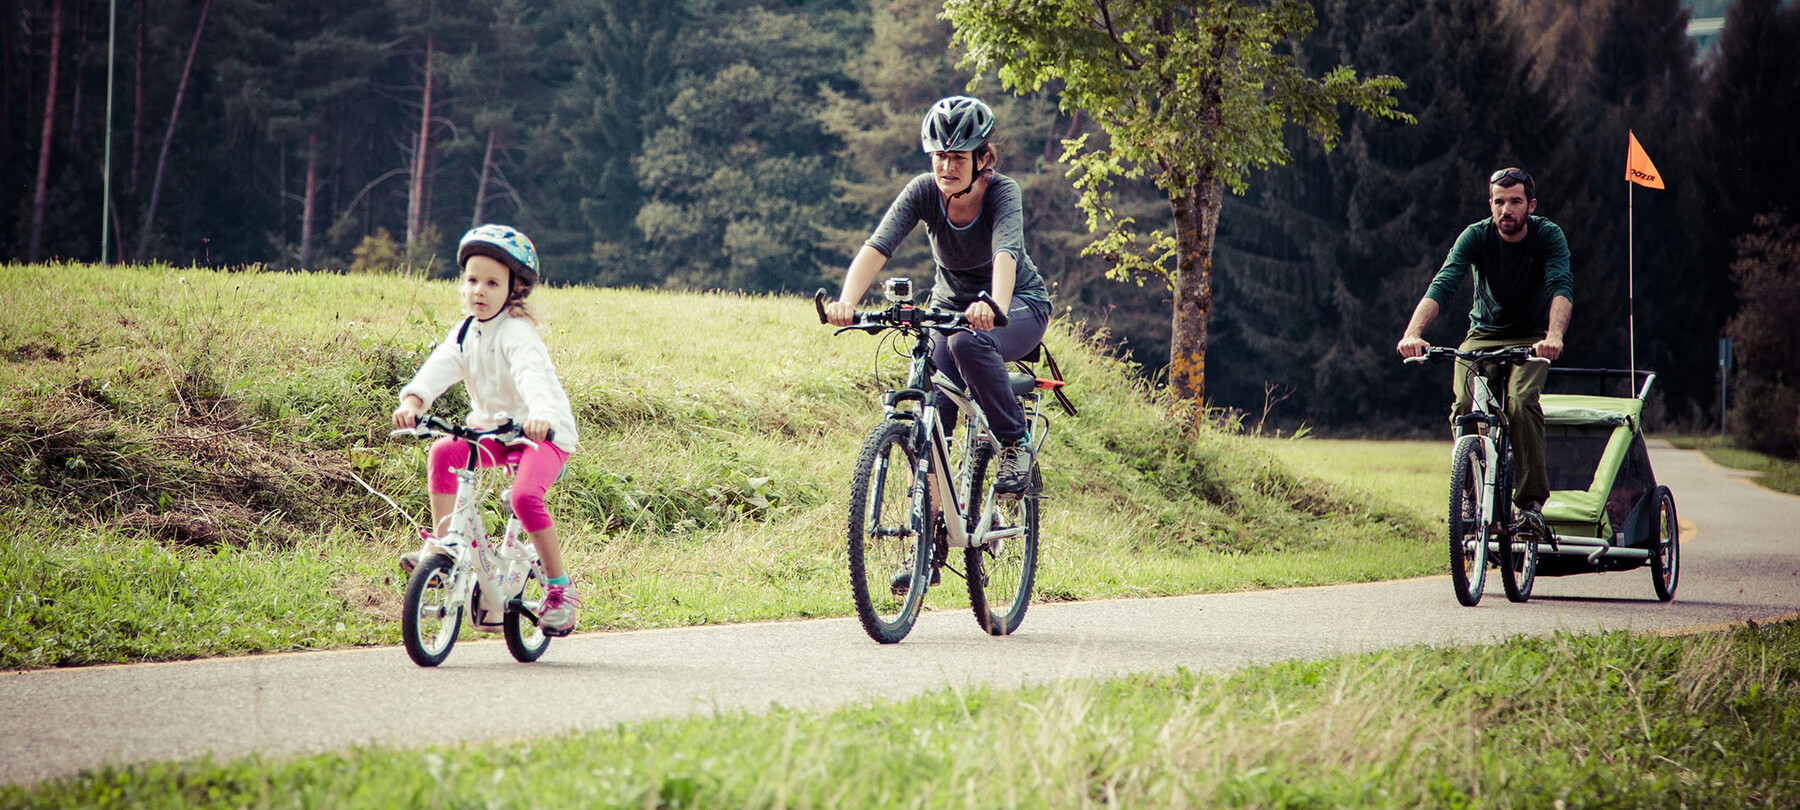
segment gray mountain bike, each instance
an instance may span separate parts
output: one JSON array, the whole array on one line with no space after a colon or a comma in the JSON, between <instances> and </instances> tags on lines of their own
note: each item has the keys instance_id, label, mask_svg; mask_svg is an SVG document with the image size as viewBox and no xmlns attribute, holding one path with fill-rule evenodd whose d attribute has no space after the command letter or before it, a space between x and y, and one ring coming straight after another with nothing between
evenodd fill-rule
<instances>
[{"instance_id":1,"label":"gray mountain bike","mask_svg":"<svg viewBox=\"0 0 1800 810\"><path fill-rule=\"evenodd\" d=\"M867 435L853 472L847 531L848 562L857 614L868 636L883 644L897 643L909 633L924 605L927 592L945 568L967 579L971 607L980 626L991 635L1008 635L1019 627L1030 603L1039 552L1039 503L1042 476L1034 463L1027 492L1011 496L994 492L1000 446L989 427L988 419L970 395L938 373L932 358L931 335L969 331L964 313L912 306L910 283L905 279L887 280L888 309L857 313L855 324L837 330L877 334L890 330L912 339L911 360L904 386L884 393L884 417ZM1034 442L1033 459L1048 433L1048 419L1040 412L1040 392L1062 384L1017 372L1010 374L1013 391L1021 399ZM944 402L954 403L963 421L961 431L946 431L939 413ZM962 548L964 568L958 572L948 559L952 548ZM819 290L814 301L823 324L826 291ZM984 295L1000 326L1007 317Z\"/></svg>"}]
</instances>

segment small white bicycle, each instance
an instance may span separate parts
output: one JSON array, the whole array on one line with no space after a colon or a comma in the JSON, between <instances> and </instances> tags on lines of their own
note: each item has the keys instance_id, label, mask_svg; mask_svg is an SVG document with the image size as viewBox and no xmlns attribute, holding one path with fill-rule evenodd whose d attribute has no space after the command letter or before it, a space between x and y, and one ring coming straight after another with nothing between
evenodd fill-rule
<instances>
[{"instance_id":1,"label":"small white bicycle","mask_svg":"<svg viewBox=\"0 0 1800 810\"><path fill-rule=\"evenodd\" d=\"M510 449L503 467L512 472L522 448L536 446L512 420L488 431L454 424L435 416L424 416L414 428L392 431L390 436L448 437L467 442L471 450L466 468L456 470L458 482L455 505L442 536L432 538L421 530L425 545L406 587L402 620L403 641L410 658L421 667L435 667L447 657L456 642L465 612L473 630L503 632L508 650L518 662L535 662L547 649L551 637L543 629L538 617L547 594L547 582L536 550L510 507L510 490L500 491L501 508L507 519L502 536L489 537L480 506L488 489L476 454L487 452L480 442L491 438Z\"/></svg>"}]
</instances>

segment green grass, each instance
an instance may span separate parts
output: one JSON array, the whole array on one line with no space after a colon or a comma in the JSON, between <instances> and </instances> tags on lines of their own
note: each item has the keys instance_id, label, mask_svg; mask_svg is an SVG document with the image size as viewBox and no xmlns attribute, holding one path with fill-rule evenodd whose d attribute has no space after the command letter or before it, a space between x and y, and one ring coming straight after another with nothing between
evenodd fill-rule
<instances>
[{"instance_id":1,"label":"green grass","mask_svg":"<svg viewBox=\"0 0 1800 810\"><path fill-rule=\"evenodd\" d=\"M1445 520L1450 454L1452 447L1450 442L1342 440L1303 437L1288 439L1260 439L1263 447L1287 463L1291 469L1320 478L1361 497L1373 500L1389 500L1410 510L1429 525L1441 524Z\"/></svg>"},{"instance_id":2,"label":"green grass","mask_svg":"<svg viewBox=\"0 0 1800 810\"><path fill-rule=\"evenodd\" d=\"M1682 449L1699 450L1716 463L1724 467L1759 473L1750 480L1769 489L1790 494L1800 495L1800 462L1769 456L1750 450L1720 443L1718 437L1666 437L1671 444Z\"/></svg>"},{"instance_id":3,"label":"green grass","mask_svg":"<svg viewBox=\"0 0 1800 810\"><path fill-rule=\"evenodd\" d=\"M21 302L0 341L0 499L0 520L12 530L0 564L0 668L44 667L397 643L400 578L393 556L417 543L412 526L359 482L392 496L414 520L424 520L423 444L386 436L395 393L459 316L451 284L402 278L179 269L0 265L0 296ZM851 614L841 543L851 463L878 414L878 395L905 367L889 343L860 334L833 337L802 298L555 288L532 297L582 432L580 449L549 500L584 600L581 629L639 628ZM1056 418L1043 461L1047 490L1038 596L1045 601L1147 596L1389 579L1435 572L1431 522L1415 509L1295 472L1266 444L1211 427L1192 432L1126 365L1095 348L1106 341L1058 322L1048 337L1083 415ZM933 593L939 609L957 609L967 597L954 583ZM467 400L453 392L437 411L459 416Z\"/></svg>"},{"instance_id":4,"label":"green grass","mask_svg":"<svg viewBox=\"0 0 1800 810\"><path fill-rule=\"evenodd\" d=\"M1673 638L1625 634L1528 638L1473 648L1410 648L1321 661L1274 664L1218 676L1189 673L1059 683L1017 691L951 688L903 702L882 701L823 712L786 710L657 721L523 741L407 750L364 748L300 758L167 763L99 771L26 788L0 788L0 805L11 807L743 807L965 808L1206 807L1718 807L1794 807L1800 800L1800 623L1790 622Z\"/></svg>"}]
</instances>

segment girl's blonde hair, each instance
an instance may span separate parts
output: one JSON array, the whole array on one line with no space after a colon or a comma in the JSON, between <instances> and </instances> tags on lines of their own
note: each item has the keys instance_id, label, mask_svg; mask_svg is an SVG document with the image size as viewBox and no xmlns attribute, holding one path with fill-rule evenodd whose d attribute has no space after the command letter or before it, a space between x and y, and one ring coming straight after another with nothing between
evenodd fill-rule
<instances>
[{"instance_id":1,"label":"girl's blonde hair","mask_svg":"<svg viewBox=\"0 0 1800 810\"><path fill-rule=\"evenodd\" d=\"M507 311L512 317L516 317L531 323L535 326L540 324L537 318L521 293L530 291L530 285L522 284L517 273L509 268L509 301L507 307Z\"/></svg>"}]
</instances>

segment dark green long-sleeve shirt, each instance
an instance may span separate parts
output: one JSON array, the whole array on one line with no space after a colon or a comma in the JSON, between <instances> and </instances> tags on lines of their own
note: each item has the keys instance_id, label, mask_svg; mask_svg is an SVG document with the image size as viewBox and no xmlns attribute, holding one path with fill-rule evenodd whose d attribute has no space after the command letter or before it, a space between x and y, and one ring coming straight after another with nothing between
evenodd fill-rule
<instances>
[{"instance_id":1,"label":"dark green long-sleeve shirt","mask_svg":"<svg viewBox=\"0 0 1800 810\"><path fill-rule=\"evenodd\" d=\"M1494 337L1523 337L1546 332L1552 299L1560 295L1573 303L1573 288L1569 249L1561 228L1542 216L1529 216L1526 238L1519 243L1505 243L1491 218L1469 225L1456 241L1425 294L1443 307L1460 287L1464 276L1473 270L1475 279L1474 302L1470 315L1471 331Z\"/></svg>"}]
</instances>

